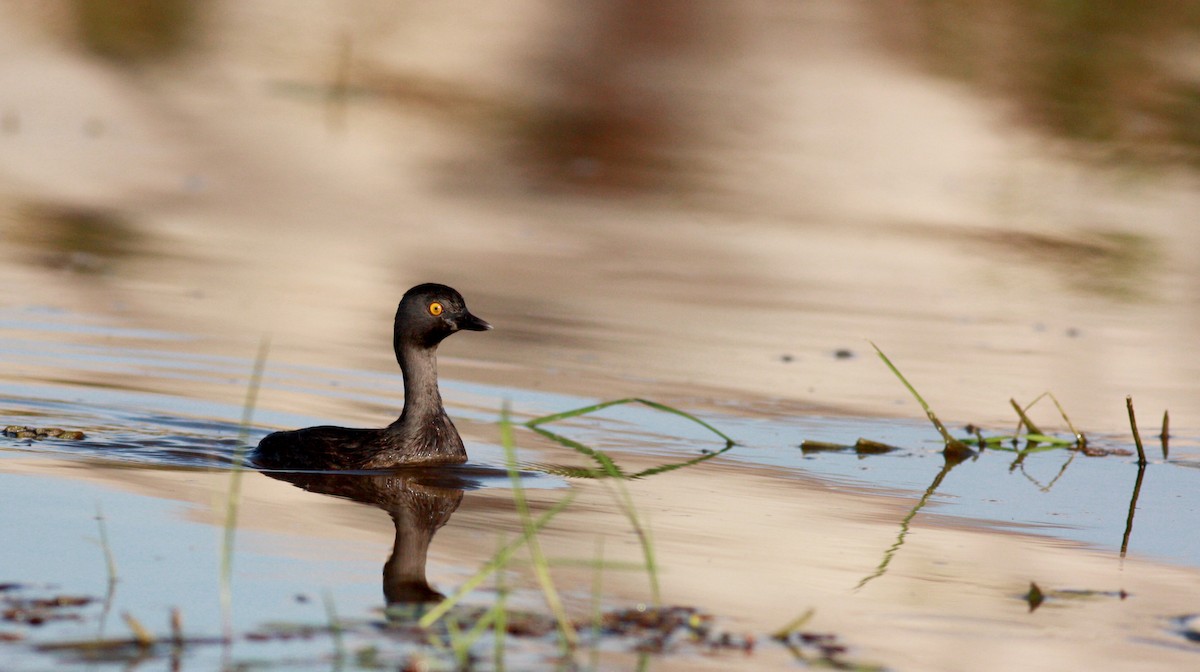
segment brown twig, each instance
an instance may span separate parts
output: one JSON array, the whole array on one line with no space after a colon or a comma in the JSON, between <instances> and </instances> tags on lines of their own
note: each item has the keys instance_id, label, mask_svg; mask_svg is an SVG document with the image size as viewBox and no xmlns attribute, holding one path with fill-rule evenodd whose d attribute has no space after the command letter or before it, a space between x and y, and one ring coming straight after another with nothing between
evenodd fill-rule
<instances>
[{"instance_id":1,"label":"brown twig","mask_svg":"<svg viewBox=\"0 0 1200 672\"><path fill-rule=\"evenodd\" d=\"M1138 454L1138 462L1139 466L1143 466L1147 464L1144 448L1141 439L1137 426L1133 404L1131 396L1126 396L1126 402L1131 428Z\"/></svg>"},{"instance_id":2,"label":"brown twig","mask_svg":"<svg viewBox=\"0 0 1200 672\"><path fill-rule=\"evenodd\" d=\"M1028 433L1037 434L1044 434L1028 417L1026 413L1014 399L1010 398L1010 403L1018 415L1020 421L1028 429Z\"/></svg>"},{"instance_id":3,"label":"brown twig","mask_svg":"<svg viewBox=\"0 0 1200 672\"><path fill-rule=\"evenodd\" d=\"M1159 437L1161 441L1163 458L1165 461L1168 457L1169 449L1168 450L1169 428L1169 411L1164 410L1161 433Z\"/></svg>"}]
</instances>

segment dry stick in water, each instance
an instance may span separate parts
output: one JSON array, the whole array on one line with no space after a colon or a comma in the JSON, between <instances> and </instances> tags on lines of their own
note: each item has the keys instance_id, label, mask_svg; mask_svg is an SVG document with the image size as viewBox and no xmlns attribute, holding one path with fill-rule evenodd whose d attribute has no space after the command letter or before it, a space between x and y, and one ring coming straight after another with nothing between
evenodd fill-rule
<instances>
[{"instance_id":1,"label":"dry stick in water","mask_svg":"<svg viewBox=\"0 0 1200 672\"><path fill-rule=\"evenodd\" d=\"M1123 537L1120 552L1121 558L1125 557L1133 524L1137 501L1142 483L1147 462L1143 445L1138 430L1131 396L1127 395L1126 403L1135 444L1139 458L1137 463L1139 470L1131 498L1126 527Z\"/></svg>"},{"instance_id":2,"label":"dry stick in water","mask_svg":"<svg viewBox=\"0 0 1200 672\"><path fill-rule=\"evenodd\" d=\"M186 640L183 631L183 627L181 611L178 607L173 607L170 616L170 621L172 636L172 643L177 648L184 646Z\"/></svg>"},{"instance_id":3,"label":"dry stick in water","mask_svg":"<svg viewBox=\"0 0 1200 672\"><path fill-rule=\"evenodd\" d=\"M1076 439L1076 444L1077 448L1081 449L1085 447L1087 442L1084 434L1076 429L1060 403L1052 393L1046 392L1058 410L1061 416Z\"/></svg>"},{"instance_id":4,"label":"dry stick in water","mask_svg":"<svg viewBox=\"0 0 1200 672\"><path fill-rule=\"evenodd\" d=\"M1022 423L1030 434L1044 434L1039 427L1036 426L1028 417L1026 413L1014 399L1010 397L1010 404L1018 415L1020 421L1018 427L1018 431L1014 434L1019 434L1020 426Z\"/></svg>"},{"instance_id":5,"label":"dry stick in water","mask_svg":"<svg viewBox=\"0 0 1200 672\"><path fill-rule=\"evenodd\" d=\"M142 625L138 619L128 612L123 612L122 617L133 634L134 639L138 646L145 648L152 646L155 642L154 636Z\"/></svg>"},{"instance_id":6,"label":"dry stick in water","mask_svg":"<svg viewBox=\"0 0 1200 672\"><path fill-rule=\"evenodd\" d=\"M1169 420L1169 411L1165 410L1164 411L1160 436L1163 458L1164 460L1168 458Z\"/></svg>"},{"instance_id":7,"label":"dry stick in water","mask_svg":"<svg viewBox=\"0 0 1200 672\"><path fill-rule=\"evenodd\" d=\"M1141 466L1147 464L1144 448L1138 430L1131 396L1126 396L1126 402L1130 423L1137 451L1139 458L1137 463Z\"/></svg>"}]
</instances>

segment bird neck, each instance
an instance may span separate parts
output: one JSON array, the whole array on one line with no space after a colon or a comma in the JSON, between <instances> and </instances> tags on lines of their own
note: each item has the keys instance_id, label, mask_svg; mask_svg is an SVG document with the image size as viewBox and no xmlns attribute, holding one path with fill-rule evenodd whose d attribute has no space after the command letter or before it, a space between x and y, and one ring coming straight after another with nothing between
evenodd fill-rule
<instances>
[{"instance_id":1,"label":"bird neck","mask_svg":"<svg viewBox=\"0 0 1200 672\"><path fill-rule=\"evenodd\" d=\"M443 415L444 411L437 380L436 347L422 347L407 345L397 348L396 355L403 375L404 385L404 407L398 423L404 425L423 425Z\"/></svg>"}]
</instances>

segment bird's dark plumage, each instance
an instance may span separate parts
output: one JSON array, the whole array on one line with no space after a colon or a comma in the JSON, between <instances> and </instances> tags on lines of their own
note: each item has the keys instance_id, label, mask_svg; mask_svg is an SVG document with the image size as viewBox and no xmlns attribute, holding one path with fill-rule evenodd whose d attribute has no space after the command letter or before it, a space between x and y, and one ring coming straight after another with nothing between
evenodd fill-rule
<instances>
[{"instance_id":1,"label":"bird's dark plumage","mask_svg":"<svg viewBox=\"0 0 1200 672\"><path fill-rule=\"evenodd\" d=\"M437 383L436 348L444 338L460 330L486 331L492 326L468 311L461 294L446 285L427 283L413 287L406 292L397 309L394 330L394 350L404 378L404 406L399 418L383 429L359 429L323 426L274 433L264 437L252 455L255 464L262 468L296 470L382 469L405 466L465 463L467 456L462 441L443 407Z\"/></svg>"}]
</instances>

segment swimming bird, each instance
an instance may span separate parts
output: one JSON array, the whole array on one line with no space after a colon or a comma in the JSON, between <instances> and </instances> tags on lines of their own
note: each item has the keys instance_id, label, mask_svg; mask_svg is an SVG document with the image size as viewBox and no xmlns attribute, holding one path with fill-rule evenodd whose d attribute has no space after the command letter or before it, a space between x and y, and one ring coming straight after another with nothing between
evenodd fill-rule
<instances>
[{"instance_id":1,"label":"swimming bird","mask_svg":"<svg viewBox=\"0 0 1200 672\"><path fill-rule=\"evenodd\" d=\"M396 312L394 328L394 350L404 379L404 403L400 418L381 430L322 426L272 433L261 440L252 455L253 462L261 468L298 470L386 469L394 467L464 463L468 459L463 443L454 425L444 410L437 382L436 349L443 339L460 330L486 331L492 326L469 312L460 293L447 285L427 283L410 288L404 295Z\"/></svg>"}]
</instances>

